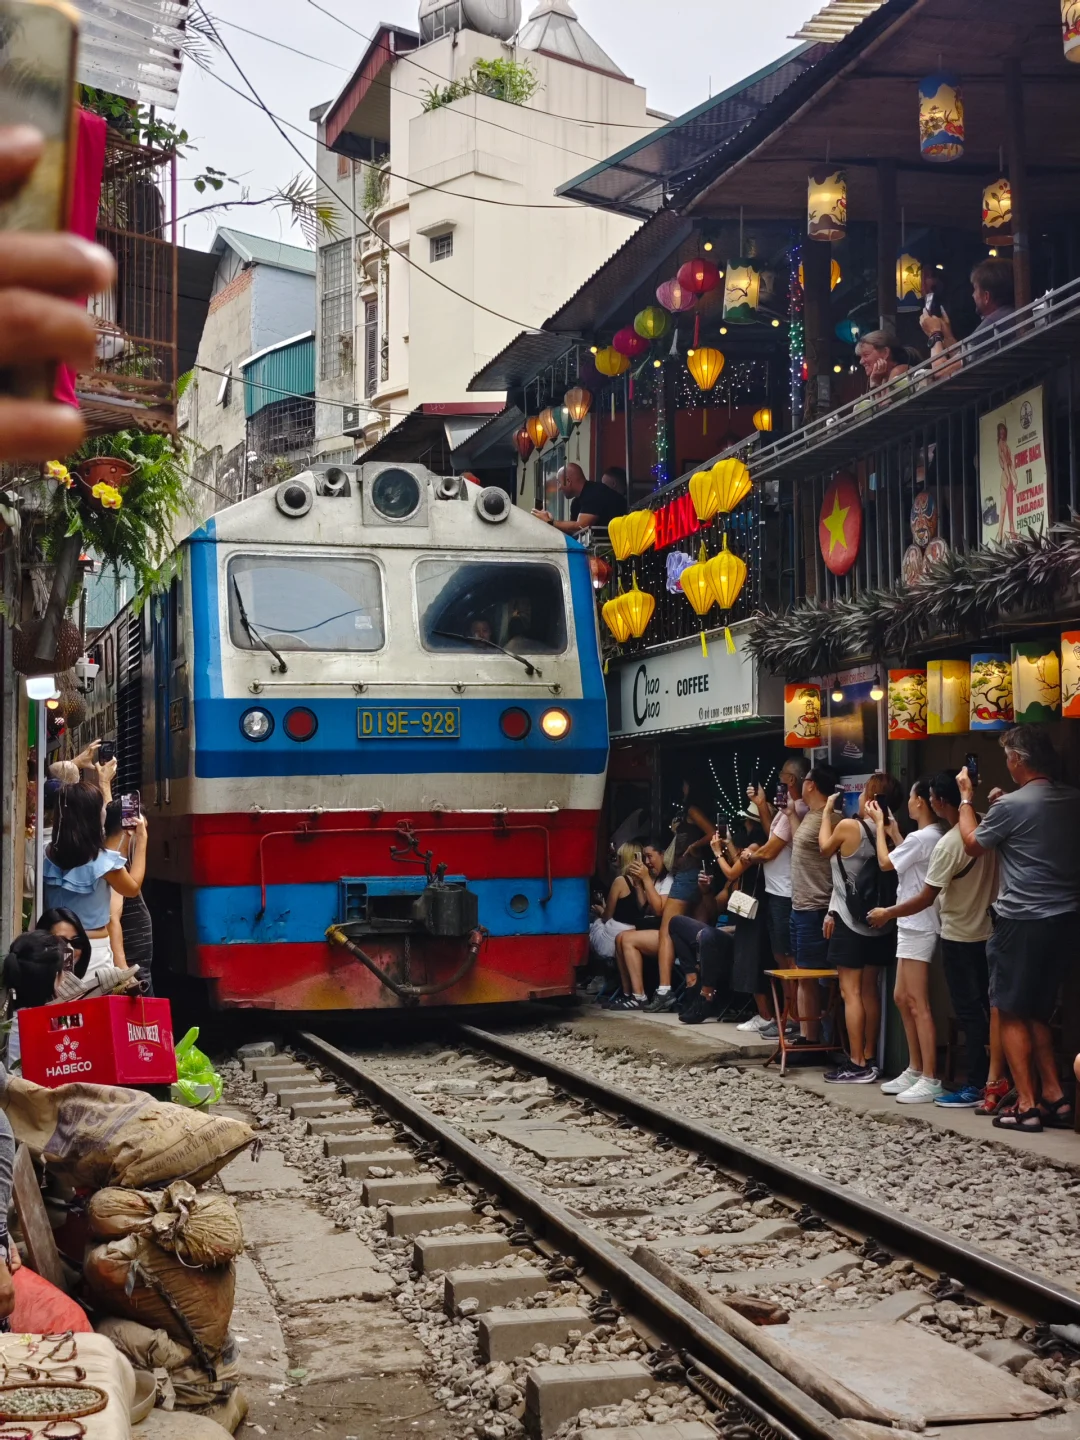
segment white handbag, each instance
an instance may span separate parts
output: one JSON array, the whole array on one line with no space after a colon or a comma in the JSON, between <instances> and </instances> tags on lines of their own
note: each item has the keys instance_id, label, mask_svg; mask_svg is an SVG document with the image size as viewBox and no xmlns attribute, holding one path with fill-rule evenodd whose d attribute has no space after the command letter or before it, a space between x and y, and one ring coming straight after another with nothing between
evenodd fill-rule
<instances>
[{"instance_id":1,"label":"white handbag","mask_svg":"<svg viewBox=\"0 0 1080 1440\"><path fill-rule=\"evenodd\" d=\"M741 891L735 891L729 896L727 908L729 912L742 919L751 921L757 918L760 900Z\"/></svg>"}]
</instances>

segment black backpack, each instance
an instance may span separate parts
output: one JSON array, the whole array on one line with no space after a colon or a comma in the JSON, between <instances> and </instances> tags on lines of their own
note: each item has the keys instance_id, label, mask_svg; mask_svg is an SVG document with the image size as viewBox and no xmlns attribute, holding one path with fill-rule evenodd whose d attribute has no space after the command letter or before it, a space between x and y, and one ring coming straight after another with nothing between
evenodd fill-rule
<instances>
[{"instance_id":1,"label":"black backpack","mask_svg":"<svg viewBox=\"0 0 1080 1440\"><path fill-rule=\"evenodd\" d=\"M896 903L898 890L898 876L895 871L883 871L877 861L875 839L865 820L860 822L875 852L870 863L865 863L853 881L848 875L841 854L837 852L837 860L843 882L845 899L851 919L862 926L867 926L869 912L876 908L888 908ZM882 927L883 934L890 927Z\"/></svg>"}]
</instances>

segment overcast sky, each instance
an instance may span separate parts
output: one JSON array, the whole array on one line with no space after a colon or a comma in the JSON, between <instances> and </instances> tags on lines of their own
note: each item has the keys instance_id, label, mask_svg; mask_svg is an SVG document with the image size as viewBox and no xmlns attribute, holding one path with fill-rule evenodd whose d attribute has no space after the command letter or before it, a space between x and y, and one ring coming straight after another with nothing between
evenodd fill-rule
<instances>
[{"instance_id":1,"label":"overcast sky","mask_svg":"<svg viewBox=\"0 0 1080 1440\"><path fill-rule=\"evenodd\" d=\"M789 37L824 0L761 0L753 7L740 0L572 0L581 21L628 75L646 87L650 106L679 115L794 47ZM204 0L206 10L220 25L223 40L269 108L305 132L288 131L310 163L314 158L313 128L307 118L311 107L336 95L365 50L366 41L304 0ZM262 198L300 173L311 174L262 112L229 91L221 81L244 87L227 55L216 52L211 76L188 61L181 82L177 122L188 130L196 151L181 162L181 214L207 203L209 197L197 195L190 182L203 166L214 166L250 189L251 198ZM207 249L218 223L302 244L304 239L287 214L267 206L223 211L217 216L193 216L181 222L189 246ZM319 4L369 36L383 20L417 27L417 0L319 0ZM221 196L240 197L239 185L229 184ZM306 59L279 46L288 45L317 58ZM523 13L527 16L536 0L524 0Z\"/></svg>"}]
</instances>

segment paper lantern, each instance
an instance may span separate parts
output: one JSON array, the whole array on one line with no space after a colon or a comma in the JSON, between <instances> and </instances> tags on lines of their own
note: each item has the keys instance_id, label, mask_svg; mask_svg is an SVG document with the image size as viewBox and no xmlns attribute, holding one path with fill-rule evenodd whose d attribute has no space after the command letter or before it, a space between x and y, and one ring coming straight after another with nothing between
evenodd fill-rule
<instances>
[{"instance_id":1,"label":"paper lantern","mask_svg":"<svg viewBox=\"0 0 1080 1440\"><path fill-rule=\"evenodd\" d=\"M628 617L621 610L620 601L625 597L621 594L608 600L601 609L601 616L617 643L624 644L631 636Z\"/></svg>"},{"instance_id":2,"label":"paper lantern","mask_svg":"<svg viewBox=\"0 0 1080 1440\"><path fill-rule=\"evenodd\" d=\"M700 296L709 293L718 287L722 277L719 269L713 262L703 258L698 258L686 262L679 269L677 279L679 284L696 296Z\"/></svg>"},{"instance_id":3,"label":"paper lantern","mask_svg":"<svg viewBox=\"0 0 1080 1440\"><path fill-rule=\"evenodd\" d=\"M921 310L923 303L923 269L921 261L906 252L897 257L897 292L898 312L908 312Z\"/></svg>"},{"instance_id":4,"label":"paper lantern","mask_svg":"<svg viewBox=\"0 0 1080 1440\"><path fill-rule=\"evenodd\" d=\"M847 227L847 172L843 169L830 170L824 169L813 172L808 179L808 237L818 241L837 243L845 239Z\"/></svg>"},{"instance_id":5,"label":"paper lantern","mask_svg":"<svg viewBox=\"0 0 1080 1440\"><path fill-rule=\"evenodd\" d=\"M635 315L634 330L639 336L650 341L661 337L667 330L669 321L667 312L658 306L649 305Z\"/></svg>"},{"instance_id":6,"label":"paper lantern","mask_svg":"<svg viewBox=\"0 0 1080 1440\"><path fill-rule=\"evenodd\" d=\"M1011 184L1007 178L1002 177L989 184L983 192L982 214L983 236L987 246L1007 246L1013 243L1012 225L1013 219L1013 205Z\"/></svg>"},{"instance_id":7,"label":"paper lantern","mask_svg":"<svg viewBox=\"0 0 1080 1440\"><path fill-rule=\"evenodd\" d=\"M706 564L706 574L720 608L726 611L734 606L743 587L747 576L747 565L741 557L728 549L728 535L724 533L721 552ZM729 627L725 624L725 640L728 653L735 653L736 647Z\"/></svg>"},{"instance_id":8,"label":"paper lantern","mask_svg":"<svg viewBox=\"0 0 1080 1440\"><path fill-rule=\"evenodd\" d=\"M1061 667L1062 715L1066 718L1080 719L1080 631L1062 632L1060 649Z\"/></svg>"},{"instance_id":9,"label":"paper lantern","mask_svg":"<svg viewBox=\"0 0 1080 1440\"><path fill-rule=\"evenodd\" d=\"M1011 648L1013 709L1016 724L1044 723L1061 717L1062 708L1061 663L1056 645L1045 640L1030 642L1014 642Z\"/></svg>"},{"instance_id":10,"label":"paper lantern","mask_svg":"<svg viewBox=\"0 0 1080 1440\"><path fill-rule=\"evenodd\" d=\"M641 638L652 617L656 607L656 600L652 594L638 589L636 573L633 578L631 590L622 594L618 599L621 614L626 620L632 637Z\"/></svg>"},{"instance_id":11,"label":"paper lantern","mask_svg":"<svg viewBox=\"0 0 1080 1440\"><path fill-rule=\"evenodd\" d=\"M843 343L854 346L858 341L862 332L861 328L857 322L849 318L841 321L835 326L835 334Z\"/></svg>"},{"instance_id":12,"label":"paper lantern","mask_svg":"<svg viewBox=\"0 0 1080 1440\"><path fill-rule=\"evenodd\" d=\"M936 163L946 163L960 158L964 154L965 137L963 96L958 76L951 72L938 72L924 79L919 86L919 113L921 152L924 159Z\"/></svg>"},{"instance_id":13,"label":"paper lantern","mask_svg":"<svg viewBox=\"0 0 1080 1440\"><path fill-rule=\"evenodd\" d=\"M972 655L970 678L970 728L974 731L1003 731L1014 723L1011 662L1009 656L998 653L984 652Z\"/></svg>"},{"instance_id":14,"label":"paper lantern","mask_svg":"<svg viewBox=\"0 0 1080 1440\"><path fill-rule=\"evenodd\" d=\"M538 450L542 449L548 438L545 428L539 416L527 417L525 425L534 446Z\"/></svg>"},{"instance_id":15,"label":"paper lantern","mask_svg":"<svg viewBox=\"0 0 1080 1440\"><path fill-rule=\"evenodd\" d=\"M731 512L752 490L752 482L748 468L740 459L733 457L717 462L711 469L716 482L720 511L726 514Z\"/></svg>"},{"instance_id":16,"label":"paper lantern","mask_svg":"<svg viewBox=\"0 0 1080 1440\"><path fill-rule=\"evenodd\" d=\"M548 406L541 411L538 420L547 441L555 441L560 435L560 430L553 407Z\"/></svg>"},{"instance_id":17,"label":"paper lantern","mask_svg":"<svg viewBox=\"0 0 1080 1440\"><path fill-rule=\"evenodd\" d=\"M704 392L712 391L719 378L725 364L725 356L721 351L708 347L700 347L687 357L688 368L700 390Z\"/></svg>"},{"instance_id":18,"label":"paper lantern","mask_svg":"<svg viewBox=\"0 0 1080 1440\"><path fill-rule=\"evenodd\" d=\"M613 338L612 344L614 349L624 356L631 360L645 353L649 347L649 342L645 339L631 326L626 326L619 330Z\"/></svg>"},{"instance_id":19,"label":"paper lantern","mask_svg":"<svg viewBox=\"0 0 1080 1440\"><path fill-rule=\"evenodd\" d=\"M723 318L729 324L753 324L758 318L761 284L760 274L751 259L742 258L729 265L726 275L724 291Z\"/></svg>"},{"instance_id":20,"label":"paper lantern","mask_svg":"<svg viewBox=\"0 0 1080 1440\"><path fill-rule=\"evenodd\" d=\"M689 483L689 491L698 521L702 524L707 524L720 509L720 498L713 470L694 473Z\"/></svg>"},{"instance_id":21,"label":"paper lantern","mask_svg":"<svg viewBox=\"0 0 1080 1440\"><path fill-rule=\"evenodd\" d=\"M565 441L569 439L573 433L574 427L574 421L568 407L564 404L553 408L554 416L560 438Z\"/></svg>"},{"instance_id":22,"label":"paper lantern","mask_svg":"<svg viewBox=\"0 0 1080 1440\"><path fill-rule=\"evenodd\" d=\"M1064 51L1066 59L1073 63L1080 63L1080 0L1061 0L1062 32Z\"/></svg>"},{"instance_id":23,"label":"paper lantern","mask_svg":"<svg viewBox=\"0 0 1080 1440\"><path fill-rule=\"evenodd\" d=\"M857 482L848 472L840 472L826 490L819 517L819 542L824 563L831 573L840 576L847 574L855 564L861 542L863 524L862 507Z\"/></svg>"},{"instance_id":24,"label":"paper lantern","mask_svg":"<svg viewBox=\"0 0 1080 1440\"><path fill-rule=\"evenodd\" d=\"M704 617L715 602L715 593L707 569L707 558L705 548L702 544L698 561L686 568L680 577L680 584L692 608L699 617ZM707 657L708 653L704 628L702 626L700 635L703 656Z\"/></svg>"},{"instance_id":25,"label":"paper lantern","mask_svg":"<svg viewBox=\"0 0 1080 1440\"><path fill-rule=\"evenodd\" d=\"M821 691L819 686L811 684L786 684L784 695L784 746L789 749L816 748L822 745L821 724Z\"/></svg>"},{"instance_id":26,"label":"paper lantern","mask_svg":"<svg viewBox=\"0 0 1080 1440\"><path fill-rule=\"evenodd\" d=\"M927 674L927 734L932 735L959 734L968 732L970 720L970 664L965 660L928 661Z\"/></svg>"},{"instance_id":27,"label":"paper lantern","mask_svg":"<svg viewBox=\"0 0 1080 1440\"><path fill-rule=\"evenodd\" d=\"M900 669L888 671L888 739L893 740L917 740L926 738L928 731L928 716L927 671L922 669Z\"/></svg>"},{"instance_id":28,"label":"paper lantern","mask_svg":"<svg viewBox=\"0 0 1080 1440\"><path fill-rule=\"evenodd\" d=\"M609 562L597 555L589 555L589 567L594 589L600 590L611 580L613 569Z\"/></svg>"},{"instance_id":29,"label":"paper lantern","mask_svg":"<svg viewBox=\"0 0 1080 1440\"><path fill-rule=\"evenodd\" d=\"M686 312L694 308L697 298L693 291L689 290L676 279L672 279L665 282L656 289L656 298L666 311L677 314Z\"/></svg>"},{"instance_id":30,"label":"paper lantern","mask_svg":"<svg viewBox=\"0 0 1080 1440\"><path fill-rule=\"evenodd\" d=\"M606 347L599 350L594 357L594 361L596 368L601 375L608 378L614 378L626 372L630 367L630 362L628 358L613 347Z\"/></svg>"},{"instance_id":31,"label":"paper lantern","mask_svg":"<svg viewBox=\"0 0 1080 1440\"><path fill-rule=\"evenodd\" d=\"M830 290L833 291L838 287L842 280L842 270L839 263L836 259L832 259L830 265ZM805 269L804 264L800 262L798 274L800 287L805 288Z\"/></svg>"},{"instance_id":32,"label":"paper lantern","mask_svg":"<svg viewBox=\"0 0 1080 1440\"><path fill-rule=\"evenodd\" d=\"M641 555L655 544L656 532L656 516L652 510L634 510L625 515L613 517L608 525L608 537L617 559L621 561L632 555Z\"/></svg>"},{"instance_id":33,"label":"paper lantern","mask_svg":"<svg viewBox=\"0 0 1080 1440\"><path fill-rule=\"evenodd\" d=\"M581 386L577 386L568 390L564 397L564 404L575 424L580 424L589 413L593 398L591 391Z\"/></svg>"},{"instance_id":34,"label":"paper lantern","mask_svg":"<svg viewBox=\"0 0 1080 1440\"><path fill-rule=\"evenodd\" d=\"M522 462L527 462L535 447L533 440L526 424L514 433L514 443Z\"/></svg>"},{"instance_id":35,"label":"paper lantern","mask_svg":"<svg viewBox=\"0 0 1080 1440\"><path fill-rule=\"evenodd\" d=\"M760 432L772 432L774 425L774 419L772 410L768 407L763 407L754 413L752 421L756 430Z\"/></svg>"}]
</instances>

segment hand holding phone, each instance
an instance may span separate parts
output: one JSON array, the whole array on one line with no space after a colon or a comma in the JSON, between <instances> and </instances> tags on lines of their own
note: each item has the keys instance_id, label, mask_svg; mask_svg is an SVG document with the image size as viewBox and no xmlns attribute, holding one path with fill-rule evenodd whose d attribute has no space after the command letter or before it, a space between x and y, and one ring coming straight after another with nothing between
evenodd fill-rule
<instances>
[{"instance_id":1,"label":"hand holding phone","mask_svg":"<svg viewBox=\"0 0 1080 1440\"><path fill-rule=\"evenodd\" d=\"M121 795L121 812L122 816L121 823L123 829L132 830L136 828L141 817L141 796L139 791Z\"/></svg>"},{"instance_id":2,"label":"hand holding phone","mask_svg":"<svg viewBox=\"0 0 1080 1440\"><path fill-rule=\"evenodd\" d=\"M977 787L980 780L978 756L973 753L969 753L965 758L965 767L968 773L968 776L973 786Z\"/></svg>"},{"instance_id":3,"label":"hand holding phone","mask_svg":"<svg viewBox=\"0 0 1080 1440\"><path fill-rule=\"evenodd\" d=\"M112 741L101 741L97 756L97 763L103 765L116 758L116 744Z\"/></svg>"}]
</instances>

